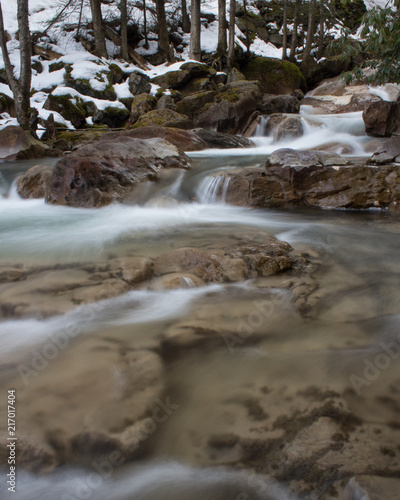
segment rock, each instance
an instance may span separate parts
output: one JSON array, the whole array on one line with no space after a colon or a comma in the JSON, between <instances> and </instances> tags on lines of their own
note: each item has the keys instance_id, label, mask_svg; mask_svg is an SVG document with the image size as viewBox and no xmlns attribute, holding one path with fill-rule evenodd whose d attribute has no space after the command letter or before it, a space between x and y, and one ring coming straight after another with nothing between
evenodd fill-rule
<instances>
[{"instance_id":1,"label":"rock","mask_svg":"<svg viewBox=\"0 0 400 500\"><path fill-rule=\"evenodd\" d=\"M260 84L263 94L289 94L296 89L306 90L306 85L304 77L298 67L293 63L272 58L257 56L248 62L242 69L243 73L247 80L258 80Z\"/></svg>"},{"instance_id":2,"label":"rock","mask_svg":"<svg viewBox=\"0 0 400 500\"><path fill-rule=\"evenodd\" d=\"M184 95L189 95L196 92L202 92L211 90L215 90L216 86L215 82L210 78L205 77L201 78L196 78L189 81L184 87L179 90Z\"/></svg>"},{"instance_id":3,"label":"rock","mask_svg":"<svg viewBox=\"0 0 400 500\"><path fill-rule=\"evenodd\" d=\"M166 108L164 109L158 109L150 111L139 117L133 126L133 128L148 126L155 126L174 127L179 128L188 129L192 128L192 122L188 117L170 109Z\"/></svg>"},{"instance_id":4,"label":"rock","mask_svg":"<svg viewBox=\"0 0 400 500\"><path fill-rule=\"evenodd\" d=\"M256 109L261 98L261 93L256 82L239 81L237 82L229 83L216 91L202 92L189 96L183 99L177 105L179 111L193 117L194 125L198 127L215 130L219 132L238 134L242 132L246 125L249 118Z\"/></svg>"},{"instance_id":5,"label":"rock","mask_svg":"<svg viewBox=\"0 0 400 500\"><path fill-rule=\"evenodd\" d=\"M259 107L260 111L265 114L282 113L299 113L300 109L300 104L299 100L295 97L291 95L266 95L264 94L262 98L262 102Z\"/></svg>"},{"instance_id":6,"label":"rock","mask_svg":"<svg viewBox=\"0 0 400 500\"><path fill-rule=\"evenodd\" d=\"M281 141L286 139L290 139L299 137L303 135L303 129L302 120L300 116L296 116L292 117L286 115L280 122L274 131L273 136L275 141Z\"/></svg>"},{"instance_id":7,"label":"rock","mask_svg":"<svg viewBox=\"0 0 400 500\"><path fill-rule=\"evenodd\" d=\"M0 93L0 114L3 113L7 113L11 116L15 116L15 109L14 100L10 97L4 93Z\"/></svg>"},{"instance_id":8,"label":"rock","mask_svg":"<svg viewBox=\"0 0 400 500\"><path fill-rule=\"evenodd\" d=\"M210 66L208 66L205 64L193 62L188 62L181 65L181 71L188 71L191 79L202 78L210 78L216 76L216 70Z\"/></svg>"},{"instance_id":9,"label":"rock","mask_svg":"<svg viewBox=\"0 0 400 500\"><path fill-rule=\"evenodd\" d=\"M58 112L76 128L84 128L86 125L86 117L88 115L83 102L79 97L68 94L57 94L53 93L49 94L43 106L46 110Z\"/></svg>"},{"instance_id":10,"label":"rock","mask_svg":"<svg viewBox=\"0 0 400 500\"><path fill-rule=\"evenodd\" d=\"M126 79L126 76L124 72L118 64L112 63L109 66L112 76L112 82L113 84L117 84L124 80L125 77Z\"/></svg>"},{"instance_id":11,"label":"rock","mask_svg":"<svg viewBox=\"0 0 400 500\"><path fill-rule=\"evenodd\" d=\"M72 76L73 66L68 64L65 68L66 71L64 77L65 85L74 89L80 93L87 96L105 100L116 101L116 95L113 86L113 75L109 68L104 66L99 66L99 70L96 74L95 77L90 80L81 78L75 78Z\"/></svg>"},{"instance_id":12,"label":"rock","mask_svg":"<svg viewBox=\"0 0 400 500\"><path fill-rule=\"evenodd\" d=\"M130 258L124 258L117 262L118 268L121 275L122 279L131 285L135 285L151 278L153 274L153 260L149 258L145 257L132 257Z\"/></svg>"},{"instance_id":13,"label":"rock","mask_svg":"<svg viewBox=\"0 0 400 500\"><path fill-rule=\"evenodd\" d=\"M153 110L157 102L156 98L146 93L136 94L132 102L131 108L130 119L130 123L135 123L140 117L148 112Z\"/></svg>"},{"instance_id":14,"label":"rock","mask_svg":"<svg viewBox=\"0 0 400 500\"><path fill-rule=\"evenodd\" d=\"M163 89L179 89L183 87L192 77L191 73L187 70L176 70L174 71L170 71L166 73L157 76L151 79L151 83L158 85Z\"/></svg>"},{"instance_id":15,"label":"rock","mask_svg":"<svg viewBox=\"0 0 400 500\"><path fill-rule=\"evenodd\" d=\"M105 125L111 128L118 128L123 127L130 115L130 113L125 106L109 106L104 109L96 111L93 116L93 123L100 125Z\"/></svg>"},{"instance_id":16,"label":"rock","mask_svg":"<svg viewBox=\"0 0 400 500\"><path fill-rule=\"evenodd\" d=\"M163 95L158 101L156 105L156 109L170 109L174 111L177 111L177 107L175 103L175 101L172 96L168 95Z\"/></svg>"},{"instance_id":17,"label":"rock","mask_svg":"<svg viewBox=\"0 0 400 500\"><path fill-rule=\"evenodd\" d=\"M19 178L17 182L17 190L19 195L24 199L39 198L44 198L45 196L46 187L50 179L53 168L47 165L36 165L32 167Z\"/></svg>"},{"instance_id":18,"label":"rock","mask_svg":"<svg viewBox=\"0 0 400 500\"><path fill-rule=\"evenodd\" d=\"M217 132L210 131L202 128L195 128L192 132L196 134L205 144L205 148L216 148L221 149L240 148L253 147L254 143L250 140L246 138L234 135Z\"/></svg>"},{"instance_id":19,"label":"rock","mask_svg":"<svg viewBox=\"0 0 400 500\"><path fill-rule=\"evenodd\" d=\"M7 161L21 160L45 157L48 147L38 140L33 138L29 132L24 130L18 126L8 126L0 130L0 160L9 160Z\"/></svg>"},{"instance_id":20,"label":"rock","mask_svg":"<svg viewBox=\"0 0 400 500\"><path fill-rule=\"evenodd\" d=\"M397 497L400 490L400 479L392 477L383 477L370 475L362 475L351 478L345 489L344 496L344 500L354 500L359 498L363 500L393 500Z\"/></svg>"},{"instance_id":21,"label":"rock","mask_svg":"<svg viewBox=\"0 0 400 500\"><path fill-rule=\"evenodd\" d=\"M130 74L128 81L129 88L130 92L134 95L145 93L149 93L151 89L150 78L146 75L138 71L135 71Z\"/></svg>"},{"instance_id":22,"label":"rock","mask_svg":"<svg viewBox=\"0 0 400 500\"><path fill-rule=\"evenodd\" d=\"M388 137L394 134L400 134L400 102L378 101L377 102L373 102L366 107L363 112L363 119L365 124L366 132L369 135L379 137Z\"/></svg>"},{"instance_id":23,"label":"rock","mask_svg":"<svg viewBox=\"0 0 400 500\"><path fill-rule=\"evenodd\" d=\"M190 288L205 286L205 282L200 278L194 274L188 273L169 273L155 279L151 284L149 288L152 290L160 290L171 289Z\"/></svg>"},{"instance_id":24,"label":"rock","mask_svg":"<svg viewBox=\"0 0 400 500\"><path fill-rule=\"evenodd\" d=\"M373 154L370 161L371 164L378 164L380 165L395 162L400 163L400 137L392 137L380 144Z\"/></svg>"},{"instance_id":25,"label":"rock","mask_svg":"<svg viewBox=\"0 0 400 500\"><path fill-rule=\"evenodd\" d=\"M228 174L230 179L225 200L234 204L264 208L292 207L299 206L335 209L342 208L360 209L375 208L396 208L400 200L400 167L396 166L381 167L362 165L346 165L346 161L338 155L326 152L310 151L298 151L283 149L275 152L268 158L265 170L256 167Z\"/></svg>"},{"instance_id":26,"label":"rock","mask_svg":"<svg viewBox=\"0 0 400 500\"><path fill-rule=\"evenodd\" d=\"M59 161L54 167L46 197L46 203L82 207L98 207L122 200L132 189L135 185L146 180L156 179L161 168L188 168L189 162L188 158L173 145L161 139L142 140L121 136L113 139L105 138L81 148Z\"/></svg>"},{"instance_id":27,"label":"rock","mask_svg":"<svg viewBox=\"0 0 400 500\"><path fill-rule=\"evenodd\" d=\"M246 80L246 78L242 72L241 72L236 68L232 68L228 74L227 79L227 83L235 82L237 81Z\"/></svg>"}]
</instances>

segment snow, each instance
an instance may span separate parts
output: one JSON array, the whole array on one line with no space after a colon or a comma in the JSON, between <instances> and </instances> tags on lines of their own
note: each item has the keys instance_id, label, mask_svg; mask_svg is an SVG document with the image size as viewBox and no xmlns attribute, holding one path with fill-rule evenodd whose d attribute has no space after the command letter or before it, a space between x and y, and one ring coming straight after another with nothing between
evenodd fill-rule
<instances>
[{"instance_id":1,"label":"snow","mask_svg":"<svg viewBox=\"0 0 400 500\"><path fill-rule=\"evenodd\" d=\"M275 47L272 43L268 43L258 38L256 38L250 47L250 50L256 54L266 57L281 58L282 54L282 50Z\"/></svg>"}]
</instances>

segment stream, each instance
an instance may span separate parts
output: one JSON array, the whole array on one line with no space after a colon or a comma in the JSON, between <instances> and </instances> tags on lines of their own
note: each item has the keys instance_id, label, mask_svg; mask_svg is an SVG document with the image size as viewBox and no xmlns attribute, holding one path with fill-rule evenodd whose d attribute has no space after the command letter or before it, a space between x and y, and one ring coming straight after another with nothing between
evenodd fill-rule
<instances>
[{"instance_id":1,"label":"stream","mask_svg":"<svg viewBox=\"0 0 400 500\"><path fill-rule=\"evenodd\" d=\"M55 500L92 499L100 500L235 499L339 499L350 478L358 474L399 476L400 344L400 224L397 217L384 211L258 210L230 206L224 202L224 169L263 165L266 155L279 148L327 148L348 156L369 157L369 139L364 133L361 112L336 115L315 115L310 105L301 109L305 136L279 143L263 135L263 121L256 132L254 149L214 150L187 153L194 160L190 171L168 173L159 183L146 183L130 204L115 204L95 210L44 205L43 200L21 200L15 190L15 177L39 161L0 164L0 377L1 383L0 420L5 423L7 389L16 389L17 437L32 443L33 449L22 451L24 463L39 463L39 467L17 467L16 494L6 492L3 480L9 469L3 469L0 498ZM72 308L64 293L91 274L100 280L108 265L127 258L157 258L181 248L222 249L245 241L261 243L272 236L307 254L312 266L307 277L286 275L196 286L192 279L181 278L181 286L167 288L159 280L91 303L77 298ZM154 403L154 396L166 415L140 436L146 447L134 460L110 460L112 443L104 441L104 459L83 463L59 460L53 472L52 449L69 458L66 441L86 429L103 425L115 436L124 432L117 413L125 414L124 425L133 425L140 412L137 405ZM138 350L150 357L133 376L126 365ZM185 335L198 330L207 339L194 348ZM2 280L10 270L22 270L16 283ZM129 384L144 385L133 397ZM348 499L360 498L347 489ZM313 417L295 420L310 411ZM299 460L308 465L308 471L299 467ZM291 426L294 421L300 426L296 431Z\"/></svg>"}]
</instances>

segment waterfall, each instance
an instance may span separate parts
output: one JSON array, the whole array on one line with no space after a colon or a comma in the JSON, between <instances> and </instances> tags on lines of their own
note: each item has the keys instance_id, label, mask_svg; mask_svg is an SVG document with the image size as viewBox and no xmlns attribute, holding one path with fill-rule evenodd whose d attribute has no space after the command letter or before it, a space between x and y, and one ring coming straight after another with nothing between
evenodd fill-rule
<instances>
[{"instance_id":1,"label":"waterfall","mask_svg":"<svg viewBox=\"0 0 400 500\"><path fill-rule=\"evenodd\" d=\"M225 203L227 191L229 186L230 178L223 175L217 175L213 176L207 176L201 181L196 193L197 200L201 203L206 204Z\"/></svg>"}]
</instances>

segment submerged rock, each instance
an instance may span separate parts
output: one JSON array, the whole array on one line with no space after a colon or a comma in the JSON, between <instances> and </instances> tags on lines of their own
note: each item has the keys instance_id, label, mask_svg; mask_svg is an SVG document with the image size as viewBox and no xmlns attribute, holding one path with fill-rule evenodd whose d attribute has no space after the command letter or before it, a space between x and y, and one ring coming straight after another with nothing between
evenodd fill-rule
<instances>
[{"instance_id":1,"label":"submerged rock","mask_svg":"<svg viewBox=\"0 0 400 500\"><path fill-rule=\"evenodd\" d=\"M106 138L82 147L61 160L55 165L53 171L46 196L46 203L82 207L98 207L110 204L114 201L121 201L135 185L146 180L152 180L156 179L161 168L189 168L189 161L185 154L173 145L161 139L141 140L124 136L120 136L111 140Z\"/></svg>"}]
</instances>

